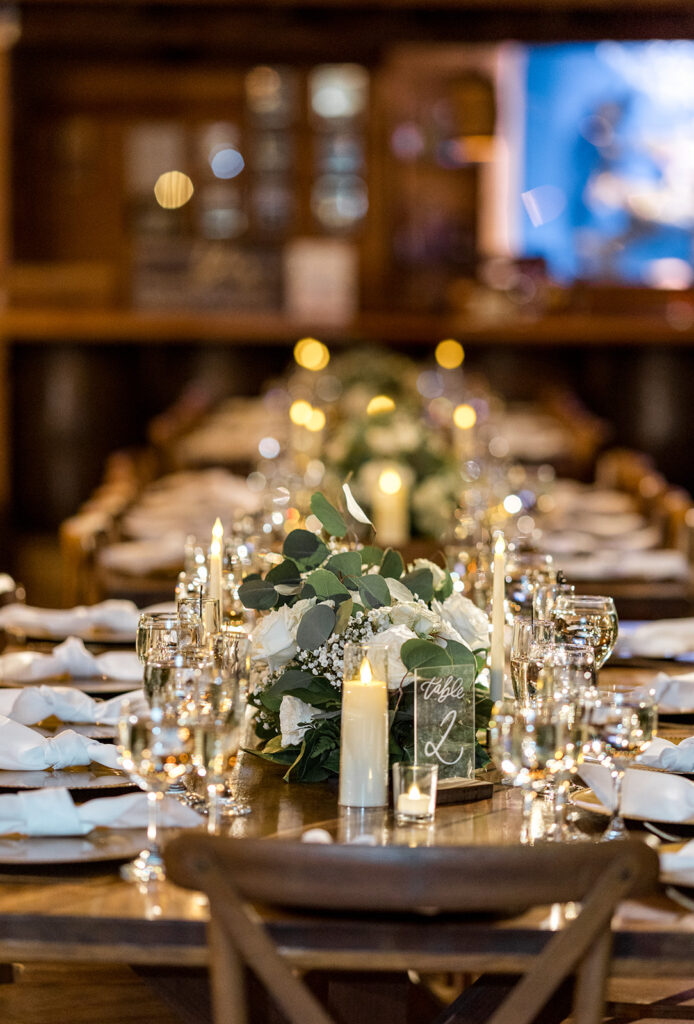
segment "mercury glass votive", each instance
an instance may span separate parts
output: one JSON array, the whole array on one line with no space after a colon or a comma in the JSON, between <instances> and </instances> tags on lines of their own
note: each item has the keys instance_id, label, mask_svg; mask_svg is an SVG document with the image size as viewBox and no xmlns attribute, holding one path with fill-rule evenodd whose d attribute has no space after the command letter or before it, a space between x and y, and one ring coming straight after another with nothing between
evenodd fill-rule
<instances>
[{"instance_id":1,"label":"mercury glass votive","mask_svg":"<svg viewBox=\"0 0 694 1024\"><path fill-rule=\"evenodd\" d=\"M399 762L392 767L393 781L393 806L397 824L426 823L434 820L437 790L438 764L414 764Z\"/></svg>"}]
</instances>

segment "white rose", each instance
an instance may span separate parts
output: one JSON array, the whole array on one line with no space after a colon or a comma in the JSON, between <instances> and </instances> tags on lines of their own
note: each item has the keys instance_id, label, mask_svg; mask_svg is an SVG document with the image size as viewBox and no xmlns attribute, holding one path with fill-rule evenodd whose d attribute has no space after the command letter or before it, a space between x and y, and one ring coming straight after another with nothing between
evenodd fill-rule
<instances>
[{"instance_id":1,"label":"white rose","mask_svg":"<svg viewBox=\"0 0 694 1024\"><path fill-rule=\"evenodd\" d=\"M392 626L382 632L378 633L374 639L374 643L386 645L388 654L387 659L387 679L388 689L393 690L398 689L408 672L400 656L401 647L408 640L417 639L416 633L405 625L401 624Z\"/></svg>"},{"instance_id":2,"label":"white rose","mask_svg":"<svg viewBox=\"0 0 694 1024\"><path fill-rule=\"evenodd\" d=\"M438 590L444 583L446 579L446 573L441 567L429 560L424 558L416 558L412 564L407 568L411 571L419 569L430 569L433 579L433 587L434 591Z\"/></svg>"},{"instance_id":3,"label":"white rose","mask_svg":"<svg viewBox=\"0 0 694 1024\"><path fill-rule=\"evenodd\" d=\"M316 708L291 695L284 695L280 707L279 715L283 746L297 745L301 743L305 734L311 723L320 713Z\"/></svg>"},{"instance_id":4,"label":"white rose","mask_svg":"<svg viewBox=\"0 0 694 1024\"><path fill-rule=\"evenodd\" d=\"M390 608L389 617L393 625L404 625L410 628L419 636L430 634L440 623L439 617L424 604L414 601L398 603Z\"/></svg>"},{"instance_id":5,"label":"white rose","mask_svg":"<svg viewBox=\"0 0 694 1024\"><path fill-rule=\"evenodd\" d=\"M273 672L287 664L297 654L296 633L303 614L316 603L316 597L297 602L294 606L283 606L260 618L253 631L252 654L252 661L266 660L270 671Z\"/></svg>"},{"instance_id":6,"label":"white rose","mask_svg":"<svg viewBox=\"0 0 694 1024\"><path fill-rule=\"evenodd\" d=\"M488 616L469 599L456 592L447 597L444 602L432 601L432 608L444 623L452 627L472 650L476 650L489 647L490 639L489 633L490 625Z\"/></svg>"}]
</instances>

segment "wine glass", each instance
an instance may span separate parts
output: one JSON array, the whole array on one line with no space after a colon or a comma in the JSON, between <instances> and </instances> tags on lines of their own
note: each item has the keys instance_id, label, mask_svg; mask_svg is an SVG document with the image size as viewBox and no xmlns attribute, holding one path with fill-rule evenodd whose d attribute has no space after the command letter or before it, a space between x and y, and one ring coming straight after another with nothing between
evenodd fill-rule
<instances>
[{"instance_id":1,"label":"wine glass","mask_svg":"<svg viewBox=\"0 0 694 1024\"><path fill-rule=\"evenodd\" d=\"M558 596L551 612L555 627L555 636L558 641L573 644L592 646L594 653L596 671L601 668L613 650L617 639L618 627L618 618L613 599L607 596L566 594Z\"/></svg>"},{"instance_id":2,"label":"wine glass","mask_svg":"<svg viewBox=\"0 0 694 1024\"><path fill-rule=\"evenodd\" d=\"M531 550L510 550L508 556L505 569L507 603L513 614L519 614L528 617L532 616L534 593L538 587L556 581L556 574L551 555Z\"/></svg>"},{"instance_id":3,"label":"wine glass","mask_svg":"<svg viewBox=\"0 0 694 1024\"><path fill-rule=\"evenodd\" d=\"M584 751L592 754L610 769L614 790L614 800L611 818L601 840L613 840L627 838L628 833L621 814L621 799L623 779L631 759L645 750L657 732L657 708L652 694L645 697L637 697L614 691L595 690L584 706L583 725Z\"/></svg>"},{"instance_id":4,"label":"wine glass","mask_svg":"<svg viewBox=\"0 0 694 1024\"><path fill-rule=\"evenodd\" d=\"M180 722L176 716L166 712L160 707L154 707L148 715L138 715L130 712L128 703L124 702L117 729L117 747L124 770L147 794L148 816L147 836L148 844L133 861L121 868L121 875L129 881L146 882L163 879L165 875L163 860L158 842L159 805L171 783L178 780L190 770L193 747L193 736L189 728Z\"/></svg>"},{"instance_id":5,"label":"wine glass","mask_svg":"<svg viewBox=\"0 0 694 1024\"><path fill-rule=\"evenodd\" d=\"M202 625L200 617L191 612L181 615L164 612L141 613L138 622L136 636L136 651L140 661L145 662L150 651L154 648L162 652L175 653L187 647L194 647L202 642Z\"/></svg>"},{"instance_id":6,"label":"wine glass","mask_svg":"<svg viewBox=\"0 0 694 1024\"><path fill-rule=\"evenodd\" d=\"M515 699L525 704L534 695L539 671L542 665L542 648L553 641L554 629L553 622L546 620L532 620L518 616L514 619L510 655L510 670ZM531 666L531 651L534 659Z\"/></svg>"}]
</instances>

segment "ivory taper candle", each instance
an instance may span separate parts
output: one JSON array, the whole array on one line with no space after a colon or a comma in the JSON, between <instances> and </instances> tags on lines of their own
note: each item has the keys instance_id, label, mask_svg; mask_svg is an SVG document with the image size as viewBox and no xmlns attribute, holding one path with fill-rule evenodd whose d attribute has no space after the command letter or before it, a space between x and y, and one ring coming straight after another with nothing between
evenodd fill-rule
<instances>
[{"instance_id":1,"label":"ivory taper candle","mask_svg":"<svg viewBox=\"0 0 694 1024\"><path fill-rule=\"evenodd\" d=\"M344 677L342 693L339 798L340 805L354 807L386 807L388 800L388 730L387 650L383 645L348 644L344 648Z\"/></svg>"},{"instance_id":2,"label":"ivory taper candle","mask_svg":"<svg viewBox=\"0 0 694 1024\"><path fill-rule=\"evenodd\" d=\"M208 591L208 596L212 599L218 601L221 620L222 604L222 556L223 528L220 519L217 518L212 530L212 540L210 550L210 567Z\"/></svg>"},{"instance_id":3,"label":"ivory taper candle","mask_svg":"<svg viewBox=\"0 0 694 1024\"><path fill-rule=\"evenodd\" d=\"M505 657L504 644L505 609L505 552L506 548L504 535L500 530L494 533L493 570L492 619L490 687L490 695L493 700L500 700L503 696L504 662Z\"/></svg>"}]
</instances>

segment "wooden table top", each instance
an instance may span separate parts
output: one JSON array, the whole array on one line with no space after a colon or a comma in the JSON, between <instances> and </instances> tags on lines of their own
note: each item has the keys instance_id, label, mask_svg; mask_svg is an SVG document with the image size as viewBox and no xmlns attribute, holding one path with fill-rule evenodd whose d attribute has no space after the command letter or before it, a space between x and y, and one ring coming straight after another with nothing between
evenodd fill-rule
<instances>
[{"instance_id":1,"label":"wooden table top","mask_svg":"<svg viewBox=\"0 0 694 1024\"><path fill-rule=\"evenodd\" d=\"M203 965L207 961L205 930L207 910L205 898L165 882L139 887L121 880L115 864L74 864L17 868L0 864L0 962L19 960L102 961L170 965ZM252 814L231 820L230 836L300 838L310 827L323 829L340 842L368 833L376 843L435 844L496 844L517 842L520 826L520 793L500 785L491 799L474 803L440 806L432 826L397 827L388 811L361 812L337 808L337 784L286 784L280 769L250 755L243 755L238 766L237 795L252 806ZM694 957L694 915L664 898L649 907L649 920L640 912L617 923L615 938L615 969L616 973L689 974ZM304 915L273 915L271 927L297 962L310 953L314 965L322 947L331 947L330 962L334 967L340 959L344 966L362 966L370 948L383 948L390 924L379 930L346 920L330 923ZM509 970L546 939L547 912L535 911L512 921L479 923L469 966L479 962L480 952ZM421 930L415 920L398 924L398 940L410 949L407 964L424 969L435 951L430 943L421 948ZM601 680L616 685L639 685L653 677L653 670L605 668ZM439 953L450 947L457 969L463 969L457 925L447 921L437 932ZM694 725L665 724L662 732L680 735L694 730ZM598 832L605 821L588 815L582 823Z\"/></svg>"}]
</instances>

